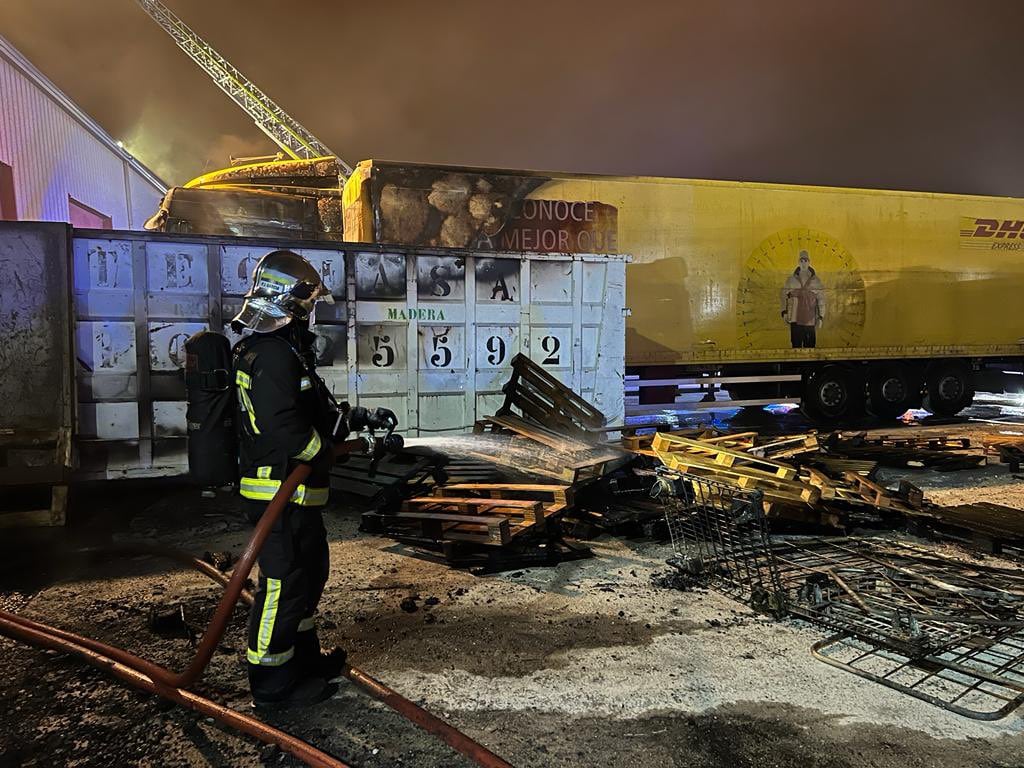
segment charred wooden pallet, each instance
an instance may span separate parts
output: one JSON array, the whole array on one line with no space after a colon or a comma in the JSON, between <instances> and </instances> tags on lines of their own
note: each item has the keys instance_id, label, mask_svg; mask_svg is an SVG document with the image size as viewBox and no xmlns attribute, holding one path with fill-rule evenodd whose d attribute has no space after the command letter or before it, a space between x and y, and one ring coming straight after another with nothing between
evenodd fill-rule
<instances>
[{"instance_id":1,"label":"charred wooden pallet","mask_svg":"<svg viewBox=\"0 0 1024 768\"><path fill-rule=\"evenodd\" d=\"M482 575L526 568L555 566L560 563L592 557L594 553L584 545L562 539L557 527L553 527L542 536L520 536L504 547L480 547L464 542L444 541L438 550L432 541L420 542L408 539L398 539L400 545L411 548L405 553L424 559L444 564L454 568L466 569L475 575Z\"/></svg>"},{"instance_id":2,"label":"charred wooden pallet","mask_svg":"<svg viewBox=\"0 0 1024 768\"><path fill-rule=\"evenodd\" d=\"M376 464L371 457L359 454L350 454L340 459L330 468L330 488L339 492L346 498L367 506L383 506L396 503L403 498L423 493L432 485L443 482L448 478L444 468L448 457L431 452L410 449L394 454L385 454Z\"/></svg>"},{"instance_id":3,"label":"charred wooden pallet","mask_svg":"<svg viewBox=\"0 0 1024 768\"><path fill-rule=\"evenodd\" d=\"M592 450L598 447L594 443L570 437L555 431L527 421L513 414L497 415L477 420L474 424L474 434L513 434L530 439L555 451L565 453L575 453Z\"/></svg>"},{"instance_id":4,"label":"charred wooden pallet","mask_svg":"<svg viewBox=\"0 0 1024 768\"><path fill-rule=\"evenodd\" d=\"M872 460L856 459L849 459L821 454L800 457L799 462L802 467L819 470L831 478L842 478L843 474L848 471L856 472L869 479L875 480L880 466L878 462Z\"/></svg>"},{"instance_id":5,"label":"charred wooden pallet","mask_svg":"<svg viewBox=\"0 0 1024 768\"><path fill-rule=\"evenodd\" d=\"M507 440L499 446L488 444L486 452L467 449L467 453L474 458L509 468L523 475L533 475L551 479L564 484L574 484L591 481L634 460L633 454L604 444L595 444L559 434L512 415L481 418L474 424L474 433L503 437Z\"/></svg>"},{"instance_id":6,"label":"charred wooden pallet","mask_svg":"<svg viewBox=\"0 0 1024 768\"><path fill-rule=\"evenodd\" d=\"M607 420L603 413L525 355L517 354L511 361L512 375L503 388L506 399L495 415L500 417L513 414L513 408L517 409L524 418L567 435L583 437L606 426Z\"/></svg>"},{"instance_id":7,"label":"charred wooden pallet","mask_svg":"<svg viewBox=\"0 0 1024 768\"><path fill-rule=\"evenodd\" d=\"M436 487L433 493L434 497L449 500L453 497L467 496L483 499L497 499L527 501L543 503L545 518L563 511L572 504L574 490L571 486L548 484L510 483L456 483Z\"/></svg>"},{"instance_id":8,"label":"charred wooden pallet","mask_svg":"<svg viewBox=\"0 0 1024 768\"><path fill-rule=\"evenodd\" d=\"M992 554L1001 554L1007 549L1021 550L1024 546L1024 510L986 502L943 507L929 504L911 518L915 532L930 532L940 537L956 541Z\"/></svg>"},{"instance_id":9,"label":"charred wooden pallet","mask_svg":"<svg viewBox=\"0 0 1024 768\"><path fill-rule=\"evenodd\" d=\"M847 458L869 459L885 466L901 468L927 467L939 471L950 471L977 467L984 462L984 455L979 452L968 452L971 448L968 440L943 436L902 438L882 435L868 437L865 433L847 434L835 432L826 437L823 447L829 455Z\"/></svg>"},{"instance_id":10,"label":"charred wooden pallet","mask_svg":"<svg viewBox=\"0 0 1024 768\"><path fill-rule=\"evenodd\" d=\"M1008 464L1011 472L1016 474L1020 472L1022 463L1024 463L1024 436L1012 435L993 435L984 437L982 442L985 455L998 457L998 462Z\"/></svg>"},{"instance_id":11,"label":"charred wooden pallet","mask_svg":"<svg viewBox=\"0 0 1024 768\"><path fill-rule=\"evenodd\" d=\"M490 462L469 458L450 458L444 469L449 483L494 483L509 480L507 473L501 471L497 466Z\"/></svg>"},{"instance_id":12,"label":"charred wooden pallet","mask_svg":"<svg viewBox=\"0 0 1024 768\"><path fill-rule=\"evenodd\" d=\"M604 533L616 535L656 537L663 532L664 510L662 503L651 498L651 491L656 479L655 473L629 467L574 490L575 503L572 510L560 519L565 534L575 538L589 539Z\"/></svg>"}]
</instances>

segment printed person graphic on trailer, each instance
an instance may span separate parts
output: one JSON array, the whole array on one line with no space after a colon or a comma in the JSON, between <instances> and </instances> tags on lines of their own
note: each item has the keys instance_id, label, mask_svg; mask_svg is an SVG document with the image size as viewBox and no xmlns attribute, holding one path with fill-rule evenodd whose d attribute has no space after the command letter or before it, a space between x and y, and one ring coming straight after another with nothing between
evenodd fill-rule
<instances>
[{"instance_id":1,"label":"printed person graphic on trailer","mask_svg":"<svg viewBox=\"0 0 1024 768\"><path fill-rule=\"evenodd\" d=\"M781 295L781 316L790 326L792 348L814 348L816 344L816 329L822 323L825 313L824 287L810 263L810 258L807 250L801 250L797 267L784 284Z\"/></svg>"}]
</instances>

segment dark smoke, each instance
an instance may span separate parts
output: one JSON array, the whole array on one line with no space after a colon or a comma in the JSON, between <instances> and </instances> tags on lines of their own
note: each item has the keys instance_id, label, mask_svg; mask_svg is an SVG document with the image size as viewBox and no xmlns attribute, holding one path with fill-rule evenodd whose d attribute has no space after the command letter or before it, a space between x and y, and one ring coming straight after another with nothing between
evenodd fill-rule
<instances>
[{"instance_id":1,"label":"dark smoke","mask_svg":"<svg viewBox=\"0 0 1024 768\"><path fill-rule=\"evenodd\" d=\"M812 183L1024 196L1024 104L1020 84L1024 66L1024 3L1019 0L858 0L764 0L633 2L527 0L500 4L465 0L384 2L169 0L168 4L252 79L350 163L368 157L517 168ZM275 149L131 0L3 0L0 4L0 31L110 132L174 184L225 163L228 155L272 153Z\"/></svg>"}]
</instances>

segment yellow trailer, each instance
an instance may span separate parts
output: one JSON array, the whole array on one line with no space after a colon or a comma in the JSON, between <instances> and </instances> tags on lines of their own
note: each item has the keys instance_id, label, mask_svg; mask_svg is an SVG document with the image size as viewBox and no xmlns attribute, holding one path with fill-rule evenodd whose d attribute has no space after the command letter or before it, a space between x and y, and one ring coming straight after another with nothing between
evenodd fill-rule
<instances>
[{"instance_id":1,"label":"yellow trailer","mask_svg":"<svg viewBox=\"0 0 1024 768\"><path fill-rule=\"evenodd\" d=\"M975 388L991 386L989 371L1020 367L1024 333L1024 199L735 182L541 173L389 163L369 160L359 164L343 188L345 240L480 249L630 254L627 270L627 363L637 371L658 376L704 374L731 377L731 395L775 397L799 374L797 394L811 413L831 420L859 415L866 405L878 415L896 415L923 402L936 413L953 414L971 402Z\"/></svg>"}]
</instances>

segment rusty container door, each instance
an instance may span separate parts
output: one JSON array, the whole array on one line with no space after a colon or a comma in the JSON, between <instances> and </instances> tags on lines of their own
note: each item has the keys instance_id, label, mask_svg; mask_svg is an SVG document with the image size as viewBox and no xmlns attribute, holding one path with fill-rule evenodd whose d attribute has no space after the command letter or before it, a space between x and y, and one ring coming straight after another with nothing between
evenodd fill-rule
<instances>
[{"instance_id":1,"label":"rusty container door","mask_svg":"<svg viewBox=\"0 0 1024 768\"><path fill-rule=\"evenodd\" d=\"M71 436L73 420L73 351L70 327L69 228L65 224L28 222L0 222L0 409L0 526L62 524L71 459Z\"/></svg>"}]
</instances>

